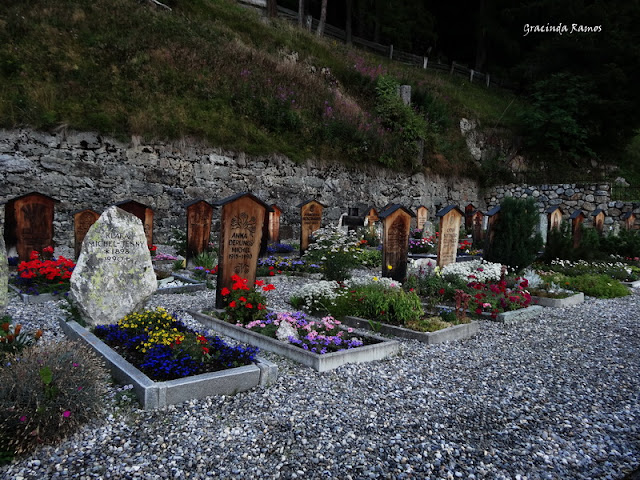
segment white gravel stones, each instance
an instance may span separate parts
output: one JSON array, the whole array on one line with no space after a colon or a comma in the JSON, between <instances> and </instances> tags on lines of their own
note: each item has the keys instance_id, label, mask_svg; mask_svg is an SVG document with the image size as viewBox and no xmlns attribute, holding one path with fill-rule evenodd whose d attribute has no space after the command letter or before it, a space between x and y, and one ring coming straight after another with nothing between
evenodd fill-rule
<instances>
[{"instance_id":1,"label":"white gravel stones","mask_svg":"<svg viewBox=\"0 0 640 480\"><path fill-rule=\"evenodd\" d=\"M611 300L588 299L584 304L564 309L547 309L532 320L509 326L483 321L478 337L464 341L428 346L416 341L403 341L402 353L390 359L366 364L346 365L330 372L319 373L267 352L263 356L279 365L279 377L275 385L232 396L213 397L147 413L109 402L106 416L60 444L43 448L0 469L0 478L49 479L86 478L236 478L324 478L355 479L371 478L496 479L620 479L640 464L640 296ZM42 327L58 331L50 319L61 313L57 304L24 305L11 298L8 312L30 328ZM148 305L163 305L176 312L213 305L212 290L190 294L153 296ZM281 309L293 284L283 284L269 294L271 305Z\"/></svg>"}]
</instances>

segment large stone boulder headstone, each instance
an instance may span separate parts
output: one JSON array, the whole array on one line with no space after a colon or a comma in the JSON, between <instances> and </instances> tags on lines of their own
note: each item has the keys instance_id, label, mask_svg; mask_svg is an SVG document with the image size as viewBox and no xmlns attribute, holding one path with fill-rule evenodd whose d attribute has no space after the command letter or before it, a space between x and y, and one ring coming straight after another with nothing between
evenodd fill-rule
<instances>
[{"instance_id":1,"label":"large stone boulder headstone","mask_svg":"<svg viewBox=\"0 0 640 480\"><path fill-rule=\"evenodd\" d=\"M71 278L71 296L87 323L94 325L115 323L128 314L142 308L147 300L157 288L157 282L152 263L142 222L135 216L114 206L107 209L91 227L85 237L77 263Z\"/></svg>"},{"instance_id":2,"label":"large stone boulder headstone","mask_svg":"<svg viewBox=\"0 0 640 480\"><path fill-rule=\"evenodd\" d=\"M8 286L8 265L7 256L4 239L2 233L2 228L0 228L0 318L5 314L6 308L8 301L8 294L7 290Z\"/></svg>"}]
</instances>

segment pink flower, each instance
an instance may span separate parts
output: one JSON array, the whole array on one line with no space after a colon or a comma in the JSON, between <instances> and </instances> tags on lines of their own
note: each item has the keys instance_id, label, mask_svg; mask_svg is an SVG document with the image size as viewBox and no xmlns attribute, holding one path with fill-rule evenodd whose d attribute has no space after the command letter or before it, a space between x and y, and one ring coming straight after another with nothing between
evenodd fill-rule
<instances>
[{"instance_id":1,"label":"pink flower","mask_svg":"<svg viewBox=\"0 0 640 480\"><path fill-rule=\"evenodd\" d=\"M71 413L69 410L67 410L62 413L62 415L65 419L66 418L70 417Z\"/></svg>"},{"instance_id":2,"label":"pink flower","mask_svg":"<svg viewBox=\"0 0 640 480\"><path fill-rule=\"evenodd\" d=\"M27 419L27 417L23 415L23 416L20 417L19 421L21 422L25 422Z\"/></svg>"}]
</instances>

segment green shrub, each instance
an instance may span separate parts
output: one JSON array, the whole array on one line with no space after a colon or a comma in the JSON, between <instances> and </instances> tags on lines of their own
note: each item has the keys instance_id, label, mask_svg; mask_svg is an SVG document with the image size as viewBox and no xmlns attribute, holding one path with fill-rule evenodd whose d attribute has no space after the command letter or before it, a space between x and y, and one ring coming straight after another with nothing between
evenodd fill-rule
<instances>
[{"instance_id":1,"label":"green shrub","mask_svg":"<svg viewBox=\"0 0 640 480\"><path fill-rule=\"evenodd\" d=\"M51 344L36 346L6 358L6 365L0 371L0 450L11 454L27 452L39 444L53 442L73 432L81 425L95 418L102 409L102 403L109 377L101 362L89 349L76 343L65 340Z\"/></svg>"},{"instance_id":2,"label":"green shrub","mask_svg":"<svg viewBox=\"0 0 640 480\"><path fill-rule=\"evenodd\" d=\"M599 298L613 298L626 296L630 294L630 290L618 281L606 275L585 274L573 277L565 277L565 281L562 287L570 290L583 292L586 295Z\"/></svg>"},{"instance_id":3,"label":"green shrub","mask_svg":"<svg viewBox=\"0 0 640 480\"><path fill-rule=\"evenodd\" d=\"M491 262L500 263L519 271L531 264L536 258L538 252L542 246L542 240L539 234L535 232L536 226L539 222L538 209L532 198L522 199L507 197L502 201L499 216L493 227L493 242L487 241L483 258Z\"/></svg>"},{"instance_id":4,"label":"green shrub","mask_svg":"<svg viewBox=\"0 0 640 480\"><path fill-rule=\"evenodd\" d=\"M187 236L186 231L181 230L176 228L172 228L171 232L171 236L168 242L169 245L175 248L177 254L182 256L186 256L187 250Z\"/></svg>"},{"instance_id":5,"label":"green shrub","mask_svg":"<svg viewBox=\"0 0 640 480\"><path fill-rule=\"evenodd\" d=\"M640 256L640 231L632 231L622 230L616 235L603 236L600 240L600 249L604 252L613 255L619 255L627 257L636 257Z\"/></svg>"},{"instance_id":6,"label":"green shrub","mask_svg":"<svg viewBox=\"0 0 640 480\"><path fill-rule=\"evenodd\" d=\"M218 260L217 254L214 252L202 252L194 257L193 262L195 267L202 267L207 270L213 270L217 264Z\"/></svg>"}]
</instances>

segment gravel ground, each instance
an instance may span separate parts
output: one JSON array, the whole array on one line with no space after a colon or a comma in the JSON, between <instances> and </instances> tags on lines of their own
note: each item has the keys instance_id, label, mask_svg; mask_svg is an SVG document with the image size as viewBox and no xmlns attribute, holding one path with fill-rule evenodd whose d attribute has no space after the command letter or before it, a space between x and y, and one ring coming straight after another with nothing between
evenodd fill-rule
<instances>
[{"instance_id":1,"label":"gravel ground","mask_svg":"<svg viewBox=\"0 0 640 480\"><path fill-rule=\"evenodd\" d=\"M610 300L589 299L579 307L548 309L530 321L510 326L482 321L480 335L470 340L431 346L403 339L401 354L385 361L346 366L321 374L269 352L262 355L279 365L277 384L232 396L212 397L148 413L114 399L108 402L106 415L58 445L44 447L0 469L2 479L82 478L200 478L204 479L293 478L538 479L620 479L640 465L640 296ZM53 319L64 313L56 302L25 306L13 295L8 312L28 329L46 328L45 340L62 334ZM213 291L191 294L154 296L150 303L178 312L212 306ZM279 281L277 290L270 293L270 305L282 308L295 283Z\"/></svg>"}]
</instances>

